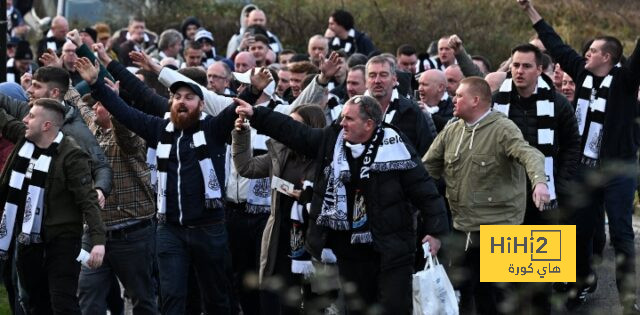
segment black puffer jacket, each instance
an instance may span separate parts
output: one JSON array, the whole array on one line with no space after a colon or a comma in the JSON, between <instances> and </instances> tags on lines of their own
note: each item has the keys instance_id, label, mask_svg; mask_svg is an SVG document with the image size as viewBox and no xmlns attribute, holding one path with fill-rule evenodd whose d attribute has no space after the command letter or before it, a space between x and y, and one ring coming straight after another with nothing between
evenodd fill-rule
<instances>
[{"instance_id":1,"label":"black puffer jacket","mask_svg":"<svg viewBox=\"0 0 640 315\"><path fill-rule=\"evenodd\" d=\"M555 120L554 143L552 151L552 155L554 159L554 171L555 183L560 193L566 193L568 188L568 181L573 178L581 154L580 147L580 138L578 131L577 123L573 108L566 98L555 90L551 81L546 75L543 75L551 88L554 105ZM535 102L533 101L529 104L523 104L515 88L513 86L509 102L511 105L509 111L509 118L515 123L522 133L525 140L531 145L539 149L537 145L538 141L538 119ZM493 103L502 103L502 100L498 100L500 92L493 93Z\"/></svg>"},{"instance_id":2,"label":"black puffer jacket","mask_svg":"<svg viewBox=\"0 0 640 315\"><path fill-rule=\"evenodd\" d=\"M448 220L443 200L436 188L433 180L428 174L411 146L406 145L417 167L403 171L372 172L368 187L364 188L374 248L381 256L381 268L384 269L406 264L413 264L413 255L416 250L415 208L419 209L425 225L424 230L429 235L441 235L448 232ZM328 178L324 170L332 162L334 147L341 128L337 123L322 129L314 129L295 121L289 117L262 107L256 107L251 122L252 127L295 150L315 159L319 165L314 181L314 190L306 248L314 257L319 258L326 242L327 228L315 225L316 220L319 215L327 184ZM399 129L385 123L384 127L393 128L400 134Z\"/></svg>"}]
</instances>

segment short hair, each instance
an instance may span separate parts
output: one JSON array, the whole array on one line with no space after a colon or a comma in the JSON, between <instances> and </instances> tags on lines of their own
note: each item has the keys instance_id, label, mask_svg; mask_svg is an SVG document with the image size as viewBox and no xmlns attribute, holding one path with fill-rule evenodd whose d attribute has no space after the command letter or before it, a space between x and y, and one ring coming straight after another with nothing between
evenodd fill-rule
<instances>
[{"instance_id":1,"label":"short hair","mask_svg":"<svg viewBox=\"0 0 640 315\"><path fill-rule=\"evenodd\" d=\"M266 37L268 37L268 35L267 31L263 26L259 25L253 25L246 27L245 32L245 33L249 33L252 35L262 35Z\"/></svg>"},{"instance_id":2,"label":"short hair","mask_svg":"<svg viewBox=\"0 0 640 315\"><path fill-rule=\"evenodd\" d=\"M295 113L299 115L302 119L305 124L313 128L324 128L326 125L326 120L323 109L319 106L314 104L302 104L295 107L291 110L291 114Z\"/></svg>"},{"instance_id":3,"label":"short hair","mask_svg":"<svg viewBox=\"0 0 640 315\"><path fill-rule=\"evenodd\" d=\"M351 67L348 71L348 72L357 71L361 71L363 74L364 77L366 73L366 69L364 65L357 65L353 67Z\"/></svg>"},{"instance_id":4,"label":"short hair","mask_svg":"<svg viewBox=\"0 0 640 315\"><path fill-rule=\"evenodd\" d=\"M461 80L460 85L465 84L473 96L477 96L487 105L491 105L492 96L491 89L488 83L484 79L480 77L472 76L473 77L468 77Z\"/></svg>"},{"instance_id":5,"label":"short hair","mask_svg":"<svg viewBox=\"0 0 640 315\"><path fill-rule=\"evenodd\" d=\"M269 39L265 36L261 34L257 34L254 36L254 40L257 42L261 42L264 43L267 47L268 49L269 47Z\"/></svg>"},{"instance_id":6,"label":"short hair","mask_svg":"<svg viewBox=\"0 0 640 315\"><path fill-rule=\"evenodd\" d=\"M187 49L200 50L202 49L202 44L199 42L194 40L192 41L188 41L185 48L183 53L186 52Z\"/></svg>"},{"instance_id":7,"label":"short hair","mask_svg":"<svg viewBox=\"0 0 640 315\"><path fill-rule=\"evenodd\" d=\"M397 56L404 55L409 56L417 54L417 50L412 46L408 44L403 44L397 48L396 55Z\"/></svg>"},{"instance_id":8,"label":"short hair","mask_svg":"<svg viewBox=\"0 0 640 315\"><path fill-rule=\"evenodd\" d=\"M206 87L207 85L207 78L206 73L203 68L199 67L188 67L177 70L181 74L182 74L190 79L194 81L202 86Z\"/></svg>"},{"instance_id":9,"label":"short hair","mask_svg":"<svg viewBox=\"0 0 640 315\"><path fill-rule=\"evenodd\" d=\"M158 43L158 47L161 51L166 49L173 45L182 41L183 37L181 33L174 29L167 29L161 33L160 38Z\"/></svg>"},{"instance_id":10,"label":"short hair","mask_svg":"<svg viewBox=\"0 0 640 315\"><path fill-rule=\"evenodd\" d=\"M370 58L366 64L366 68L365 75L368 75L368 71L369 65L374 64L380 64L385 63L389 65L390 69L390 74L395 76L396 74L396 64L390 61L388 57L386 57L383 55L380 55Z\"/></svg>"},{"instance_id":11,"label":"short hair","mask_svg":"<svg viewBox=\"0 0 640 315\"><path fill-rule=\"evenodd\" d=\"M472 58L472 60L480 61L480 62L484 64L485 68L486 68L488 73L491 72L491 68L492 69L490 61L485 57L481 55L474 55L470 57Z\"/></svg>"},{"instance_id":12,"label":"short hair","mask_svg":"<svg viewBox=\"0 0 640 315\"><path fill-rule=\"evenodd\" d=\"M283 49L280 53L280 55L295 54L296 54L296 51L292 49Z\"/></svg>"},{"instance_id":13,"label":"short hair","mask_svg":"<svg viewBox=\"0 0 640 315\"><path fill-rule=\"evenodd\" d=\"M57 100L49 98L41 98L32 102L32 106L39 106L49 112L53 114L52 117L52 122L56 127L60 128L64 123L65 109L64 105Z\"/></svg>"},{"instance_id":14,"label":"short hair","mask_svg":"<svg viewBox=\"0 0 640 315\"><path fill-rule=\"evenodd\" d=\"M541 50L536 46L532 44L528 43L524 43L526 44L521 44L516 46L512 49L511 53L512 57L516 52L527 53L534 53L536 65L543 65L543 58ZM543 68L545 68L544 65Z\"/></svg>"},{"instance_id":15,"label":"short hair","mask_svg":"<svg viewBox=\"0 0 640 315\"><path fill-rule=\"evenodd\" d=\"M128 26L130 26L135 22L140 22L145 23L145 21L143 17L139 15L133 15L129 17Z\"/></svg>"},{"instance_id":16,"label":"short hair","mask_svg":"<svg viewBox=\"0 0 640 315\"><path fill-rule=\"evenodd\" d=\"M365 121L369 119L373 120L376 125L380 125L382 122L383 115L381 106L377 100L371 96L357 95L348 100L345 104L345 106L350 105L359 105L359 116Z\"/></svg>"},{"instance_id":17,"label":"short hair","mask_svg":"<svg viewBox=\"0 0 640 315\"><path fill-rule=\"evenodd\" d=\"M354 25L354 19L352 15L347 11L338 9L331 14L331 16L335 22L347 30L353 29Z\"/></svg>"},{"instance_id":18,"label":"short hair","mask_svg":"<svg viewBox=\"0 0 640 315\"><path fill-rule=\"evenodd\" d=\"M223 67L225 75L224 73L224 75L228 80L232 80L233 78L231 67L225 62L223 61L217 61L213 64L219 64Z\"/></svg>"},{"instance_id":19,"label":"short hair","mask_svg":"<svg viewBox=\"0 0 640 315\"><path fill-rule=\"evenodd\" d=\"M367 56L363 54L359 53L355 53L348 57L347 61L347 65L350 69L351 68L358 65L365 65L367 62Z\"/></svg>"},{"instance_id":20,"label":"short hair","mask_svg":"<svg viewBox=\"0 0 640 315\"><path fill-rule=\"evenodd\" d=\"M59 88L61 97L65 95L68 89L70 80L70 76L67 70L61 68L49 66L45 66L37 69L33 76L33 80L35 80L46 84L52 88Z\"/></svg>"},{"instance_id":21,"label":"short hair","mask_svg":"<svg viewBox=\"0 0 640 315\"><path fill-rule=\"evenodd\" d=\"M289 70L290 72L295 73L315 74L319 73L319 69L309 61L302 61L298 62L288 63Z\"/></svg>"},{"instance_id":22,"label":"short hair","mask_svg":"<svg viewBox=\"0 0 640 315\"><path fill-rule=\"evenodd\" d=\"M623 51L623 47L621 42L616 38L612 36L599 36L594 38L594 40L601 40L605 42L602 47L602 51L611 55L612 65L616 65L622 59Z\"/></svg>"}]
</instances>

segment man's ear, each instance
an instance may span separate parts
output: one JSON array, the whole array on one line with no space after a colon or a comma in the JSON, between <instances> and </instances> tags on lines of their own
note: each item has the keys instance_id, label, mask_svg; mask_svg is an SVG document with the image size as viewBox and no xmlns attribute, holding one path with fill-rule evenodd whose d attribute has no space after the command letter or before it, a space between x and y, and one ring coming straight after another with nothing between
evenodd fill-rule
<instances>
[{"instance_id":1,"label":"man's ear","mask_svg":"<svg viewBox=\"0 0 640 315\"><path fill-rule=\"evenodd\" d=\"M61 96L61 92L59 88L55 88L50 89L50 98L57 99Z\"/></svg>"}]
</instances>

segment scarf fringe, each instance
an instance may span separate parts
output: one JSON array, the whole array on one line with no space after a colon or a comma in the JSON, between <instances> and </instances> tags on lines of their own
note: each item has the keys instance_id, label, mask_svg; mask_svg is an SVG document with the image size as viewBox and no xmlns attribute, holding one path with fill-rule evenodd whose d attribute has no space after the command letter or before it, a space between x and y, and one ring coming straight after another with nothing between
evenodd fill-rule
<instances>
[{"instance_id":1,"label":"scarf fringe","mask_svg":"<svg viewBox=\"0 0 640 315\"><path fill-rule=\"evenodd\" d=\"M205 209L219 209L224 208L224 203L222 199L218 198L213 198L215 199L206 199L205 202Z\"/></svg>"},{"instance_id":2,"label":"scarf fringe","mask_svg":"<svg viewBox=\"0 0 640 315\"><path fill-rule=\"evenodd\" d=\"M351 244L368 244L373 242L372 235L370 231L366 231L366 232L357 233L353 233L351 236Z\"/></svg>"},{"instance_id":3,"label":"scarf fringe","mask_svg":"<svg viewBox=\"0 0 640 315\"><path fill-rule=\"evenodd\" d=\"M330 228L334 230L343 231L345 231L350 229L348 221L344 220L336 220L326 216L319 216L316 221L316 224L320 226L324 226Z\"/></svg>"},{"instance_id":4,"label":"scarf fringe","mask_svg":"<svg viewBox=\"0 0 640 315\"><path fill-rule=\"evenodd\" d=\"M245 212L251 214L257 214L270 213L270 206L266 205L260 205L248 204L247 202Z\"/></svg>"},{"instance_id":5,"label":"scarf fringe","mask_svg":"<svg viewBox=\"0 0 640 315\"><path fill-rule=\"evenodd\" d=\"M403 161L397 161L381 162L383 163L378 162L374 162L371 166L372 171L382 172L402 170L406 170L411 169L417 166L415 162L411 160L405 160Z\"/></svg>"},{"instance_id":6,"label":"scarf fringe","mask_svg":"<svg viewBox=\"0 0 640 315\"><path fill-rule=\"evenodd\" d=\"M311 260L292 260L291 268L291 272L295 274L301 274L305 276L306 279L315 273L315 269Z\"/></svg>"},{"instance_id":7,"label":"scarf fringe","mask_svg":"<svg viewBox=\"0 0 640 315\"><path fill-rule=\"evenodd\" d=\"M32 234L20 233L17 238L18 243L25 245L41 243L44 242L39 234Z\"/></svg>"}]
</instances>

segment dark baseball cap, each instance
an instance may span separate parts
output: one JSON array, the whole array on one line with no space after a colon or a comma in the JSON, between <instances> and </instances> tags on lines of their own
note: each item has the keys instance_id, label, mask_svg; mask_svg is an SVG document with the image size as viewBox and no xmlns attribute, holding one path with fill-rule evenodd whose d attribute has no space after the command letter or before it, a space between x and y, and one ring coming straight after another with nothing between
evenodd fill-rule
<instances>
[{"instance_id":1,"label":"dark baseball cap","mask_svg":"<svg viewBox=\"0 0 640 315\"><path fill-rule=\"evenodd\" d=\"M185 81L176 81L170 86L169 90L173 93L174 93L181 87L186 87L192 90L196 95L200 97L201 100L204 100L202 89L201 90L200 86L194 83Z\"/></svg>"}]
</instances>

